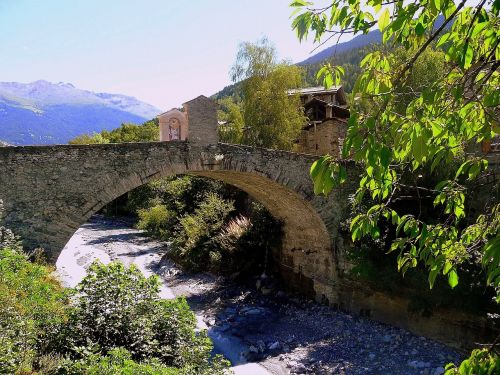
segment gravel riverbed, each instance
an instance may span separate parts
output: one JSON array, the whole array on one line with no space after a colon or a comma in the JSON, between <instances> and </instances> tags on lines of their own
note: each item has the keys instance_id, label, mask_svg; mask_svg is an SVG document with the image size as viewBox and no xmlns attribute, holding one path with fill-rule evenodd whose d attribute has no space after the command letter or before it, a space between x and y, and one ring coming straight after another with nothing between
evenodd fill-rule
<instances>
[{"instance_id":1,"label":"gravel riverbed","mask_svg":"<svg viewBox=\"0 0 500 375\"><path fill-rule=\"evenodd\" d=\"M199 329L207 329L215 344L215 350L231 360L235 373L252 375L267 374L413 374L442 375L447 362L460 360L460 354L450 348L402 329L386 325L367 319L339 312L313 302L288 295L282 291L264 289L265 295L254 286L242 286L224 278L208 274L187 274L161 256L165 253L166 244L150 239L142 232L131 227L130 222L96 216L78 230L66 246L58 260L57 266L62 282L69 286L74 286L84 277L86 268L97 258L105 263L115 260L137 265L146 275L158 274L163 282L161 294L164 299L184 295L197 316Z\"/></svg>"}]
</instances>

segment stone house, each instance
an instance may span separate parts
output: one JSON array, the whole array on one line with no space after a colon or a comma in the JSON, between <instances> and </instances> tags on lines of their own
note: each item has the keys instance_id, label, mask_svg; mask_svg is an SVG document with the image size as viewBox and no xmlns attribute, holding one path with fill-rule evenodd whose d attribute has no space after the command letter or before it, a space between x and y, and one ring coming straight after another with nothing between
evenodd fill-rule
<instances>
[{"instance_id":1,"label":"stone house","mask_svg":"<svg viewBox=\"0 0 500 375\"><path fill-rule=\"evenodd\" d=\"M202 95L183 104L183 110L174 109L158 115L160 131L160 141L183 141L188 140L196 142L203 145L208 144L215 144L218 142L217 129L217 104L213 100Z\"/></svg>"},{"instance_id":2,"label":"stone house","mask_svg":"<svg viewBox=\"0 0 500 375\"><path fill-rule=\"evenodd\" d=\"M290 95L299 94L306 115L309 121L304 126L296 143L296 152L318 155L330 154L334 156L339 156L341 152L347 129L347 120L350 116L345 92L341 86L337 86L327 89L320 87L312 87L288 91Z\"/></svg>"}]
</instances>

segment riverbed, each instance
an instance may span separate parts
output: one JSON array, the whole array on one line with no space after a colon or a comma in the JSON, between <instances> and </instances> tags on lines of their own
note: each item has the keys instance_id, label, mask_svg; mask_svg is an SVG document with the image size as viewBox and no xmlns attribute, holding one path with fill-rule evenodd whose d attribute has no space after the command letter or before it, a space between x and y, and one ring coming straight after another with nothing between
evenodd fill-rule
<instances>
[{"instance_id":1,"label":"riverbed","mask_svg":"<svg viewBox=\"0 0 500 375\"><path fill-rule=\"evenodd\" d=\"M132 227L132 223L126 220L112 219L95 215L88 223L79 228L63 250L57 262L57 269L63 284L73 288L85 275L87 267L96 259L104 263L118 260L128 265L134 264L147 276L157 274L162 282L161 298L184 296L197 316L198 329L206 329L214 342L215 352L222 354L232 362L234 373L251 375L270 374L415 374L442 375L445 362L459 361L460 355L452 349L428 339L414 335L407 331L333 310L327 307L275 290L264 295L251 285L242 286L224 278L204 273L190 274L182 271L164 256L168 244L151 239L143 232Z\"/></svg>"}]
</instances>

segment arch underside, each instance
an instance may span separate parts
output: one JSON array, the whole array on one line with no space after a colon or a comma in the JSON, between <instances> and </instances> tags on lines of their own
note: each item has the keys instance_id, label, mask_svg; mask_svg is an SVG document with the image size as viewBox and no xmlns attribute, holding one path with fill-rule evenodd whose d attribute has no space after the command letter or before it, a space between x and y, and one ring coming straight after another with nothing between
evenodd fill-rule
<instances>
[{"instance_id":1,"label":"arch underside","mask_svg":"<svg viewBox=\"0 0 500 375\"><path fill-rule=\"evenodd\" d=\"M186 170L182 168L167 169L148 174L147 176L135 174L113 184L107 184L108 188L99 197L96 201L87 203L86 208L79 219L73 215L72 219L63 221L75 223L67 227L68 231L65 242L52 249L49 255L51 260L55 261L64 245L78 227L84 223L104 206L118 197L148 182L161 178L179 174L186 174L220 180L234 186L247 193L255 200L263 204L270 213L283 224L283 233L281 250L278 261L280 272L289 283L292 289L309 294L314 294L314 279L325 279L325 275L333 275L334 271L330 237L325 224L312 205L296 192L258 173L224 170ZM57 224L60 231L61 226Z\"/></svg>"}]
</instances>

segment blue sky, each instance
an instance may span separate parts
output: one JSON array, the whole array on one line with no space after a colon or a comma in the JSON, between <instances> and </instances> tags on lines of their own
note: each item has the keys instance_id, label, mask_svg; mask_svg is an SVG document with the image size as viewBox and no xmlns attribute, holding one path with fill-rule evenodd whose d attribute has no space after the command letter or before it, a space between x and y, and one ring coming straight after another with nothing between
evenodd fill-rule
<instances>
[{"instance_id":1,"label":"blue sky","mask_svg":"<svg viewBox=\"0 0 500 375\"><path fill-rule=\"evenodd\" d=\"M307 57L312 48L312 43L300 44L291 29L289 0L199 0L181 1L159 0L0 0L0 81L29 82L40 79L56 82L70 82L80 88L102 92L120 93L134 96L165 110L178 105L200 94L211 95L229 83L229 69L234 60L239 42L254 41L265 35L275 43L281 57L297 62Z\"/></svg>"}]
</instances>

